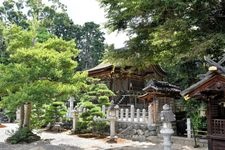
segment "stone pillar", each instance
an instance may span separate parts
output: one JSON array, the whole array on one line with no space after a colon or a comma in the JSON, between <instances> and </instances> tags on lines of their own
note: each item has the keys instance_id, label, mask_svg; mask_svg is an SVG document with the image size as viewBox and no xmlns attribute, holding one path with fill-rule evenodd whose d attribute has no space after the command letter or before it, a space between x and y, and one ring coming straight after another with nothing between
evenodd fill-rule
<instances>
[{"instance_id":1,"label":"stone pillar","mask_svg":"<svg viewBox=\"0 0 225 150\"><path fill-rule=\"evenodd\" d=\"M149 104L148 109L148 126L149 126L153 124L152 111L152 106L153 105Z\"/></svg>"},{"instance_id":2,"label":"stone pillar","mask_svg":"<svg viewBox=\"0 0 225 150\"><path fill-rule=\"evenodd\" d=\"M112 118L112 117L108 120L110 120L110 139L113 139L115 136L115 126L116 118Z\"/></svg>"},{"instance_id":3,"label":"stone pillar","mask_svg":"<svg viewBox=\"0 0 225 150\"><path fill-rule=\"evenodd\" d=\"M142 122L145 123L146 119L146 110L144 108L142 111Z\"/></svg>"},{"instance_id":4,"label":"stone pillar","mask_svg":"<svg viewBox=\"0 0 225 150\"><path fill-rule=\"evenodd\" d=\"M16 121L19 121L20 119L20 108L18 108L16 112Z\"/></svg>"},{"instance_id":5,"label":"stone pillar","mask_svg":"<svg viewBox=\"0 0 225 150\"><path fill-rule=\"evenodd\" d=\"M140 122L140 109L137 109L137 122Z\"/></svg>"},{"instance_id":6,"label":"stone pillar","mask_svg":"<svg viewBox=\"0 0 225 150\"><path fill-rule=\"evenodd\" d=\"M104 115L106 113L106 109L105 105L102 105L102 111Z\"/></svg>"},{"instance_id":7,"label":"stone pillar","mask_svg":"<svg viewBox=\"0 0 225 150\"><path fill-rule=\"evenodd\" d=\"M78 119L78 112L79 111L75 110L73 112L73 121L72 132L75 132L76 130L77 123Z\"/></svg>"},{"instance_id":8,"label":"stone pillar","mask_svg":"<svg viewBox=\"0 0 225 150\"><path fill-rule=\"evenodd\" d=\"M171 109L170 110L170 106L167 104L166 103L163 107L163 110L162 110L160 115L161 119L161 120L163 123L163 125L160 131L161 135L162 133L163 138L164 142L163 140L164 150L171 150L172 143L171 142L171 137L174 132L174 130L172 128L172 123L170 122L175 121L175 116Z\"/></svg>"},{"instance_id":9,"label":"stone pillar","mask_svg":"<svg viewBox=\"0 0 225 150\"><path fill-rule=\"evenodd\" d=\"M187 118L187 138L191 138L191 122L190 118Z\"/></svg>"},{"instance_id":10,"label":"stone pillar","mask_svg":"<svg viewBox=\"0 0 225 150\"><path fill-rule=\"evenodd\" d=\"M131 115L131 122L134 122L134 105L131 105L130 111Z\"/></svg>"},{"instance_id":11,"label":"stone pillar","mask_svg":"<svg viewBox=\"0 0 225 150\"><path fill-rule=\"evenodd\" d=\"M157 124L159 120L158 115L159 117L159 100L157 99L155 99L155 106L154 119L155 122L153 123Z\"/></svg>"},{"instance_id":12,"label":"stone pillar","mask_svg":"<svg viewBox=\"0 0 225 150\"><path fill-rule=\"evenodd\" d=\"M129 115L129 109L125 109L125 121L128 121Z\"/></svg>"},{"instance_id":13,"label":"stone pillar","mask_svg":"<svg viewBox=\"0 0 225 150\"><path fill-rule=\"evenodd\" d=\"M74 101L74 97L70 97L68 101L69 101L69 106L67 114L68 119L69 118L73 118L73 114L74 104L75 99Z\"/></svg>"}]
</instances>

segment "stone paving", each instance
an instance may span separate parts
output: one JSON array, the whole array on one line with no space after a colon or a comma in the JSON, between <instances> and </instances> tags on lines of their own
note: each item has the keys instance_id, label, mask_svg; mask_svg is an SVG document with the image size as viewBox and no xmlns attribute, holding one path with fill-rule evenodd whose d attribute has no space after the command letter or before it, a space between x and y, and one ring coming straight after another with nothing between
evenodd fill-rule
<instances>
[{"instance_id":1,"label":"stone paving","mask_svg":"<svg viewBox=\"0 0 225 150\"><path fill-rule=\"evenodd\" d=\"M156 150L164 149L163 148L162 144L157 144L149 142L141 142L133 141L122 139L120 139L118 143L114 144L106 143L106 139L84 138L79 137L76 135L69 135L65 132L61 133L43 132L38 133L41 137L44 140L30 144L23 144L11 145L4 143L5 139L9 136L8 131L17 129L17 124L4 124L8 127L4 128L0 128L0 150L103 150L101 149L110 150L143 150L147 149ZM191 146L173 144L172 150L177 150L207 150L207 148L199 148L195 149Z\"/></svg>"}]
</instances>

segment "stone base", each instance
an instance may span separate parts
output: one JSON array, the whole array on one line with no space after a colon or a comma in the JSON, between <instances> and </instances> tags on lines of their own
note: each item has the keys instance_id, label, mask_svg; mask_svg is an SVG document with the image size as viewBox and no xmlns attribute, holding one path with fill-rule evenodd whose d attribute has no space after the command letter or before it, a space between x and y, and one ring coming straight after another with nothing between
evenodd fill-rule
<instances>
[{"instance_id":1,"label":"stone base","mask_svg":"<svg viewBox=\"0 0 225 150\"><path fill-rule=\"evenodd\" d=\"M117 132L119 137L132 140L134 141L138 141L142 142L146 141L146 139L150 136L156 136L157 134L157 126L149 126L146 124L138 123L122 122L117 122L116 127Z\"/></svg>"},{"instance_id":2,"label":"stone base","mask_svg":"<svg viewBox=\"0 0 225 150\"><path fill-rule=\"evenodd\" d=\"M109 137L107 137L107 141L105 142L110 143L117 143L117 141L118 137L116 136L115 135L112 139L109 135Z\"/></svg>"}]
</instances>

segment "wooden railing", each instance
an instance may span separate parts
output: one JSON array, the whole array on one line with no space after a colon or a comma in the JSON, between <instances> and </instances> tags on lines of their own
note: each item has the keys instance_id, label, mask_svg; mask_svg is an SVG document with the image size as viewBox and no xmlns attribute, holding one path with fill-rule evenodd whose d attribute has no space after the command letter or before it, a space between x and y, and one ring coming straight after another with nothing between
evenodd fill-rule
<instances>
[{"instance_id":1,"label":"wooden railing","mask_svg":"<svg viewBox=\"0 0 225 150\"><path fill-rule=\"evenodd\" d=\"M225 136L225 119L213 119L212 124L212 134L215 135L221 136Z\"/></svg>"}]
</instances>

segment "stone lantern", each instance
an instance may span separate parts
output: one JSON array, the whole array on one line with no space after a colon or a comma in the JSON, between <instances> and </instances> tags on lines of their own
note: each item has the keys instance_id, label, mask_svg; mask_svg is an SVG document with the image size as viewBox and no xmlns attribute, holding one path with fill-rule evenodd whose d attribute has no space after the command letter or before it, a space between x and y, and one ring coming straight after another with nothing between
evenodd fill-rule
<instances>
[{"instance_id":1,"label":"stone lantern","mask_svg":"<svg viewBox=\"0 0 225 150\"><path fill-rule=\"evenodd\" d=\"M72 112L73 116L73 122L72 131L73 133L77 130L76 129L78 118L79 112L76 106L75 108Z\"/></svg>"},{"instance_id":2,"label":"stone lantern","mask_svg":"<svg viewBox=\"0 0 225 150\"><path fill-rule=\"evenodd\" d=\"M112 101L110 106L108 110L108 117L107 115L109 122L110 120L110 138L109 142L115 142L116 138L115 133L115 124L117 117L116 112L117 114L117 110L119 107L113 103L115 102L113 101Z\"/></svg>"},{"instance_id":3,"label":"stone lantern","mask_svg":"<svg viewBox=\"0 0 225 150\"><path fill-rule=\"evenodd\" d=\"M161 135L162 134L164 141L163 146L164 144L164 150L171 150L171 136L174 132L174 130L172 128L172 123L170 122L175 121L175 115L170 108L171 107L167 104L166 103L163 107L163 110L162 110L160 115L161 119L161 120L163 123L163 125L160 131Z\"/></svg>"}]
</instances>

